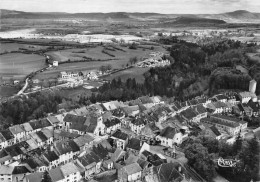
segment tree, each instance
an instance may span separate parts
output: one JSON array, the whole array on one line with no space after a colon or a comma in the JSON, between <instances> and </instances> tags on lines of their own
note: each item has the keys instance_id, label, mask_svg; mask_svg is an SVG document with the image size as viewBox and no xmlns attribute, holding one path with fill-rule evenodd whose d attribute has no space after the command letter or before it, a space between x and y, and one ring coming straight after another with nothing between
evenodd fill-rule
<instances>
[{"instance_id":1,"label":"tree","mask_svg":"<svg viewBox=\"0 0 260 182\"><path fill-rule=\"evenodd\" d=\"M43 178L42 178L41 182L52 182L52 181L47 171L46 170L43 174Z\"/></svg>"},{"instance_id":2,"label":"tree","mask_svg":"<svg viewBox=\"0 0 260 182\"><path fill-rule=\"evenodd\" d=\"M31 91L32 91L33 85L33 84L32 80L28 80L28 87L30 90Z\"/></svg>"},{"instance_id":3,"label":"tree","mask_svg":"<svg viewBox=\"0 0 260 182\"><path fill-rule=\"evenodd\" d=\"M42 78L39 83L39 84L41 88L41 91L44 84L44 80Z\"/></svg>"},{"instance_id":4,"label":"tree","mask_svg":"<svg viewBox=\"0 0 260 182\"><path fill-rule=\"evenodd\" d=\"M207 148L202 145L203 144L197 143L193 143L193 144L186 146L184 149L185 156L188 160L188 164L189 164L203 177L208 181L211 181L214 177L216 175L215 164L213 160L211 160L215 158L213 154L209 154Z\"/></svg>"}]
</instances>

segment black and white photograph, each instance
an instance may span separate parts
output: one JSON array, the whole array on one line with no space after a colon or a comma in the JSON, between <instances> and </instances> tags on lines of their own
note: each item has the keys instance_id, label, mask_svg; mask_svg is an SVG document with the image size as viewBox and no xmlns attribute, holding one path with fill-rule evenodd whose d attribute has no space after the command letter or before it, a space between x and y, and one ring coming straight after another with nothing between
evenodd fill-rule
<instances>
[{"instance_id":1,"label":"black and white photograph","mask_svg":"<svg viewBox=\"0 0 260 182\"><path fill-rule=\"evenodd\" d=\"M260 182L260 0L0 0L0 182Z\"/></svg>"}]
</instances>

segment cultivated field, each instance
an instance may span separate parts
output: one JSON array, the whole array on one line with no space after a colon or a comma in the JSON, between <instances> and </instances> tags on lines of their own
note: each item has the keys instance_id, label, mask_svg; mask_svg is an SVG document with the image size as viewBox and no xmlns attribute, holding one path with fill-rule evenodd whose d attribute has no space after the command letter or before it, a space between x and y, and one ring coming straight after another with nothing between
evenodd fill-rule
<instances>
[{"instance_id":1,"label":"cultivated field","mask_svg":"<svg viewBox=\"0 0 260 182\"><path fill-rule=\"evenodd\" d=\"M9 54L0 55L0 75L3 77L12 77L12 76L21 78L24 77L30 73L44 67L45 63L45 57L33 54L12 53L11 53Z\"/></svg>"},{"instance_id":2,"label":"cultivated field","mask_svg":"<svg viewBox=\"0 0 260 182\"><path fill-rule=\"evenodd\" d=\"M129 78L135 78L138 83L142 83L144 82L144 78L143 74L147 71L149 70L149 68L145 68L133 67L135 68L131 68L123 71L118 72L114 74L103 77L105 80L109 80L118 79L120 77L122 81L126 81Z\"/></svg>"}]
</instances>

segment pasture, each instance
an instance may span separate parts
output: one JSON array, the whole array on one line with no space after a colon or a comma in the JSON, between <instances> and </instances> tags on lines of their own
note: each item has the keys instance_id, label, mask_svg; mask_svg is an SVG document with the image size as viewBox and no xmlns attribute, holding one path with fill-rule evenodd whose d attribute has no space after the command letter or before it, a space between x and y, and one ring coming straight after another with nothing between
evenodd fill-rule
<instances>
[{"instance_id":1,"label":"pasture","mask_svg":"<svg viewBox=\"0 0 260 182\"><path fill-rule=\"evenodd\" d=\"M33 54L12 53L11 53L8 54L0 55L0 76L5 77L13 77L14 79L17 77L22 78L29 74L30 73L44 67L45 65L45 57Z\"/></svg>"},{"instance_id":2,"label":"pasture","mask_svg":"<svg viewBox=\"0 0 260 182\"><path fill-rule=\"evenodd\" d=\"M144 73L150 69L151 68L146 68L132 67L134 68L127 69L110 75L102 77L106 80L110 80L110 81L114 79L118 79L120 77L123 82L124 82L129 78L135 78L137 83L143 83L145 79L143 75Z\"/></svg>"}]
</instances>

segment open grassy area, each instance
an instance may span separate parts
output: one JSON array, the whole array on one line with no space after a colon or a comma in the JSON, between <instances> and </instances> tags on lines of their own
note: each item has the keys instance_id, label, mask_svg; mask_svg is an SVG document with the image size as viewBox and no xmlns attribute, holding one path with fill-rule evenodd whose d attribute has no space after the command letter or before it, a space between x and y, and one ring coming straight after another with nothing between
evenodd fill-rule
<instances>
[{"instance_id":1,"label":"open grassy area","mask_svg":"<svg viewBox=\"0 0 260 182\"><path fill-rule=\"evenodd\" d=\"M113 51L107 51L112 54L116 57L112 57L106 54L102 53L103 47L99 46L95 48L83 49L71 49L52 52L46 53L53 56L54 60L65 61L68 59L71 59L72 63L66 63L60 64L57 68L45 71L38 74L34 77L40 79L57 78L61 71L84 71L97 70L103 65L111 65L113 69L119 69L129 64L129 59L136 56L140 59L144 57L147 57L150 52L157 51L166 51L161 47L156 47L155 50L144 50L139 48L135 50L126 48L120 47L126 51L124 52L119 50ZM144 73L147 69L136 68L128 70L121 72L124 74L118 73L114 75L121 76L125 77L123 79L127 78L128 76L135 77L139 80L140 76L138 76ZM94 59L99 59L103 60L108 59L112 59L114 60L104 61L79 62L73 62L73 59L76 60L82 59L83 56L90 57ZM84 53L79 53L84 51ZM141 82L143 81L141 78Z\"/></svg>"},{"instance_id":2,"label":"open grassy area","mask_svg":"<svg viewBox=\"0 0 260 182\"><path fill-rule=\"evenodd\" d=\"M13 95L17 93L18 91L19 90L15 87L5 86L0 86L0 98L3 97L8 97Z\"/></svg>"},{"instance_id":3,"label":"open grassy area","mask_svg":"<svg viewBox=\"0 0 260 182\"><path fill-rule=\"evenodd\" d=\"M143 74L151 68L145 68L133 67L135 68L131 68L123 71L118 72L114 74L103 77L105 80L109 80L118 79L120 77L122 81L126 81L129 78L135 78L138 83L143 83L145 79L144 78Z\"/></svg>"},{"instance_id":4,"label":"open grassy area","mask_svg":"<svg viewBox=\"0 0 260 182\"><path fill-rule=\"evenodd\" d=\"M42 49L45 49L49 46L45 46L33 45L27 44L11 43L0 43L1 49L0 48L0 53L15 51L18 51L22 49L26 49L29 50L34 51Z\"/></svg>"},{"instance_id":5,"label":"open grassy area","mask_svg":"<svg viewBox=\"0 0 260 182\"><path fill-rule=\"evenodd\" d=\"M2 78L7 77L14 77L14 79L21 79L30 73L39 69L45 66L45 57L33 54L12 53L11 53L9 54L0 55L0 75Z\"/></svg>"}]
</instances>

